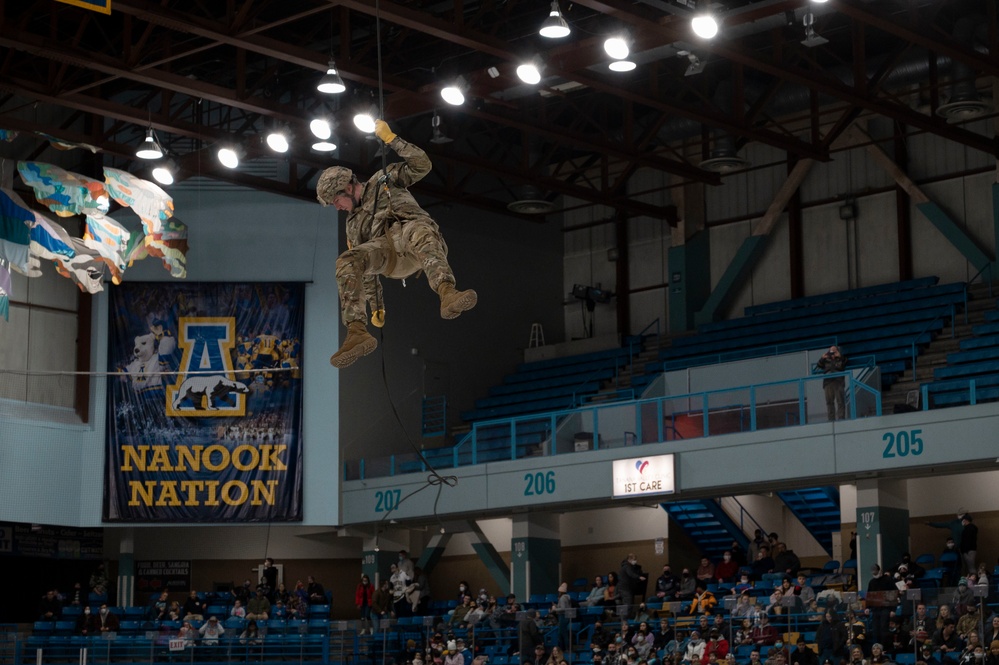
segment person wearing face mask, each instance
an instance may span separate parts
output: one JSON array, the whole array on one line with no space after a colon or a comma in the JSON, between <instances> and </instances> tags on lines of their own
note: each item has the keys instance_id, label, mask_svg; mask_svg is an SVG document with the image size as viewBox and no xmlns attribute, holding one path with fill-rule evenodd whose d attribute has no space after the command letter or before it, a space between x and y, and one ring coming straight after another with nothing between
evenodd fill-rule
<instances>
[{"instance_id":1,"label":"person wearing face mask","mask_svg":"<svg viewBox=\"0 0 999 665\"><path fill-rule=\"evenodd\" d=\"M783 663L790 663L790 653L788 647L784 643L782 637L778 636L776 641L768 652L768 658L772 657L776 655L780 655Z\"/></svg>"},{"instance_id":2,"label":"person wearing face mask","mask_svg":"<svg viewBox=\"0 0 999 665\"><path fill-rule=\"evenodd\" d=\"M98 614L96 627L98 631L103 633L108 632L117 632L119 628L119 620L117 616L109 611L107 604L101 604Z\"/></svg>"},{"instance_id":3,"label":"person wearing face mask","mask_svg":"<svg viewBox=\"0 0 999 665\"><path fill-rule=\"evenodd\" d=\"M721 583L728 583L734 580L738 572L738 563L733 559L733 555L731 551L725 551L722 557L722 561L715 568L714 575L714 579Z\"/></svg>"},{"instance_id":4,"label":"person wearing face mask","mask_svg":"<svg viewBox=\"0 0 999 665\"><path fill-rule=\"evenodd\" d=\"M466 581L463 580L459 582L457 597L458 604L462 603L465 596L470 594L469 589L470 587Z\"/></svg>"},{"instance_id":5,"label":"person wearing face mask","mask_svg":"<svg viewBox=\"0 0 999 665\"><path fill-rule=\"evenodd\" d=\"M83 611L78 617L76 621L76 633L85 636L92 634L95 628L96 617L93 617L90 606L84 606Z\"/></svg>"},{"instance_id":6,"label":"person wearing face mask","mask_svg":"<svg viewBox=\"0 0 999 665\"><path fill-rule=\"evenodd\" d=\"M670 564L664 565L662 574L657 578L656 585L656 596L664 600L664 602L670 602L676 598L679 591L679 582L674 574L672 574Z\"/></svg>"},{"instance_id":7,"label":"person wearing face mask","mask_svg":"<svg viewBox=\"0 0 999 665\"><path fill-rule=\"evenodd\" d=\"M677 598L680 600L688 600L693 598L696 591L696 581L691 574L689 568L685 568L682 570Z\"/></svg>"},{"instance_id":8,"label":"person wearing face mask","mask_svg":"<svg viewBox=\"0 0 999 665\"><path fill-rule=\"evenodd\" d=\"M398 567L406 574L409 579L414 579L415 577L414 565L412 560L410 559L406 550L400 550L398 554Z\"/></svg>"}]
</instances>

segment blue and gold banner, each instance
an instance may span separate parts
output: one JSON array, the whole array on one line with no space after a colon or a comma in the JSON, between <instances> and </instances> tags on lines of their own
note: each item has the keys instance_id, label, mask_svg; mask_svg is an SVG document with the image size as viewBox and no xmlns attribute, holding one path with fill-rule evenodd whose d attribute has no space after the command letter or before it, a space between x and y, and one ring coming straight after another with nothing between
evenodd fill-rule
<instances>
[{"instance_id":1,"label":"blue and gold banner","mask_svg":"<svg viewBox=\"0 0 999 665\"><path fill-rule=\"evenodd\" d=\"M300 366L304 287L300 284L191 284L129 283L110 290L109 371L120 373L109 378L104 522L234 522L297 521L302 520L302 384Z\"/></svg>"}]
</instances>

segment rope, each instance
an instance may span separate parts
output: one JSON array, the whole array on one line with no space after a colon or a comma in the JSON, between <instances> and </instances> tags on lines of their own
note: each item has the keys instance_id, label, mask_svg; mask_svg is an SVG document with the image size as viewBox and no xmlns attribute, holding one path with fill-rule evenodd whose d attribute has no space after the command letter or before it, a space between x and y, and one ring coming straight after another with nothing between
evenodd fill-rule
<instances>
[{"instance_id":1,"label":"rope","mask_svg":"<svg viewBox=\"0 0 999 665\"><path fill-rule=\"evenodd\" d=\"M379 342L382 348L381 361L381 369L383 382L391 409L397 422L404 433L411 447L429 471L425 484L412 491L396 503L394 507L384 514L375 530L375 542L377 546L379 528L401 504L414 495L430 487L437 486L437 492L434 502L433 515L437 520L443 534L445 529L443 523L437 513L437 509L443 486L453 487L457 485L458 479L455 475L441 475L427 459L412 439L403 423L392 398L387 379L384 346L384 328L379 328ZM384 95L380 19L380 0L375 0L376 42L379 117L384 120ZM378 188L383 188L389 199L389 209L391 209L391 195L388 185L387 160L386 149L382 149L382 178ZM394 259L395 245L389 231L390 225L386 225L385 230L389 245L390 254ZM377 211L378 190L376 190L375 211Z\"/></svg>"}]
</instances>

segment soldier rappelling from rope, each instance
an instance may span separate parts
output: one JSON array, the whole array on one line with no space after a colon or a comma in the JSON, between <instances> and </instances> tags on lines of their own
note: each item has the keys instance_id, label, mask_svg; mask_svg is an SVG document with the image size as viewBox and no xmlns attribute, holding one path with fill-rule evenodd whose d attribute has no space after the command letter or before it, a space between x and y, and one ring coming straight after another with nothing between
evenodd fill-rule
<instances>
[{"instance_id":1,"label":"soldier rappelling from rope","mask_svg":"<svg viewBox=\"0 0 999 665\"><path fill-rule=\"evenodd\" d=\"M440 296L442 318L452 319L477 305L477 295L474 290L456 291L454 275L447 261L447 247L436 223L417 203L408 190L409 186L423 178L431 169L431 162L423 150L398 137L383 120L377 120L375 134L405 161L391 164L362 183L349 168L338 166L327 169L320 176L317 185L317 198L324 205L334 205L338 210L347 212L346 229L348 248L336 261L336 274L343 321L349 331L342 346L330 359L331 364L342 369L377 348L377 341L368 331L365 323L367 306L371 307L371 323L377 327L384 326L385 312L379 275L402 279L421 271L425 272L430 285Z\"/></svg>"}]
</instances>

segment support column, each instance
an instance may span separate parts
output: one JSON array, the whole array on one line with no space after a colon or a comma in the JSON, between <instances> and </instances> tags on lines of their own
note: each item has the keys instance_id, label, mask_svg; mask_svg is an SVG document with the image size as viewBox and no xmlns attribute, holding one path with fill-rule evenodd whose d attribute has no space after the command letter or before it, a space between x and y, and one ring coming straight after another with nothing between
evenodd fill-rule
<instances>
[{"instance_id":1,"label":"support column","mask_svg":"<svg viewBox=\"0 0 999 665\"><path fill-rule=\"evenodd\" d=\"M471 544L474 550L486 566L487 570L503 594L509 593L511 585L511 573L510 568L502 558L477 524L473 521L468 521L467 530ZM517 529L514 525L514 534Z\"/></svg>"},{"instance_id":2,"label":"support column","mask_svg":"<svg viewBox=\"0 0 999 665\"><path fill-rule=\"evenodd\" d=\"M511 572L512 592L517 596L518 600L525 601L533 594L555 593L560 583L561 563L561 548L559 516L555 514L518 514L513 517L511 548Z\"/></svg>"},{"instance_id":3,"label":"support column","mask_svg":"<svg viewBox=\"0 0 999 665\"><path fill-rule=\"evenodd\" d=\"M436 565L440 560L451 538L451 531L446 531L443 533L439 533L433 536L424 548L416 565L429 576Z\"/></svg>"},{"instance_id":4,"label":"support column","mask_svg":"<svg viewBox=\"0 0 999 665\"><path fill-rule=\"evenodd\" d=\"M870 569L875 563L882 566L891 565L900 560L903 553L909 550L909 516L906 480L862 479L857 481L857 568L859 580L859 589L865 589L871 578Z\"/></svg>"},{"instance_id":5,"label":"support column","mask_svg":"<svg viewBox=\"0 0 999 665\"><path fill-rule=\"evenodd\" d=\"M383 576L387 580L389 566L398 560L398 547L388 550L379 547L377 537L363 539L362 568L362 574L367 575L377 589Z\"/></svg>"},{"instance_id":6,"label":"support column","mask_svg":"<svg viewBox=\"0 0 999 665\"><path fill-rule=\"evenodd\" d=\"M694 329L694 318L696 313L704 304L710 294L710 246L708 233L705 229L705 214L704 207L705 185L698 183L690 183L674 189L673 197L678 209L680 218L671 233L671 246L667 251L667 277L669 330L675 332Z\"/></svg>"},{"instance_id":7,"label":"support column","mask_svg":"<svg viewBox=\"0 0 999 665\"><path fill-rule=\"evenodd\" d=\"M116 591L116 606L121 607L134 606L135 565L134 556L134 528L124 528L119 531L118 573Z\"/></svg>"}]
</instances>

